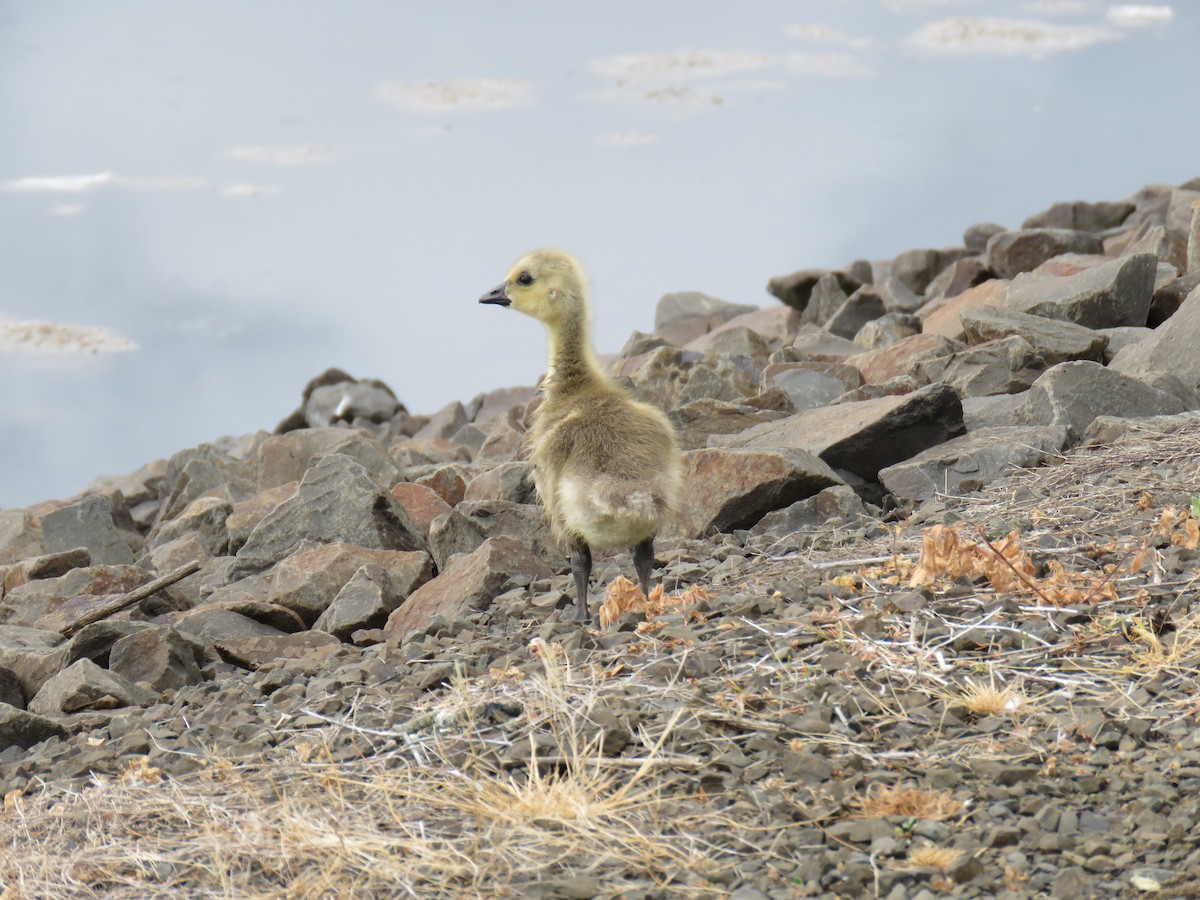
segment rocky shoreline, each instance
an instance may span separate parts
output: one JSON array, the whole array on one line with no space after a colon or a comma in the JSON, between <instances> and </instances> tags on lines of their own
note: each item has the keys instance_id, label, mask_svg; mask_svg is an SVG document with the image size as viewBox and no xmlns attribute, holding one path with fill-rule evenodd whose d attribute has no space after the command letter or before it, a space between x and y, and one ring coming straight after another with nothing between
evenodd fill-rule
<instances>
[{"instance_id":1,"label":"rocky shoreline","mask_svg":"<svg viewBox=\"0 0 1200 900\"><path fill-rule=\"evenodd\" d=\"M570 574L538 507L520 448L534 387L503 388L426 416L410 413L389 386L330 369L305 386L300 407L275 429L185 450L67 500L0 512L0 795L0 892L6 896L190 896L837 897L841 898L1200 896L1200 720L1200 611L1193 613L1200 529L1200 178L1179 187L1150 185L1123 202L1057 203L1015 228L970 226L961 245L772 278L773 306L740 306L692 292L662 297L652 333L636 333L607 364L639 396L667 410L684 446L685 494L677 526L657 547L666 596L647 609L615 582L619 559L597 560L610 626L582 629L570 620Z\"/></svg>"}]
</instances>

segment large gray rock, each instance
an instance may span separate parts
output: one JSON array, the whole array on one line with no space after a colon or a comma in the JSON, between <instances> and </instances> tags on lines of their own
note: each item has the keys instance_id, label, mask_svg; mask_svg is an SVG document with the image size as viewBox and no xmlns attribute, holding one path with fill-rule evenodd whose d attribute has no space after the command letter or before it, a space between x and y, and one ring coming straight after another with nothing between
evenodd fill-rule
<instances>
[{"instance_id":1,"label":"large gray rock","mask_svg":"<svg viewBox=\"0 0 1200 900\"><path fill-rule=\"evenodd\" d=\"M109 659L109 670L129 683L149 685L152 690L159 692L198 683L202 680L200 666L203 661L203 651L199 645L190 641L174 628L167 626L154 626L122 638L113 645Z\"/></svg>"},{"instance_id":2,"label":"large gray rock","mask_svg":"<svg viewBox=\"0 0 1200 900\"><path fill-rule=\"evenodd\" d=\"M145 706L153 702L156 696L150 691L132 684L125 679L100 667L88 659L81 659L49 679L31 700L29 706L29 712L47 716L73 713L90 709L107 710L130 706Z\"/></svg>"},{"instance_id":3,"label":"large gray rock","mask_svg":"<svg viewBox=\"0 0 1200 900\"><path fill-rule=\"evenodd\" d=\"M132 635L153 627L148 622L108 618L90 624L74 634L70 639L64 665L68 665L82 658L87 658L108 669L113 645L122 638Z\"/></svg>"},{"instance_id":4,"label":"large gray rock","mask_svg":"<svg viewBox=\"0 0 1200 900\"><path fill-rule=\"evenodd\" d=\"M387 385L379 381L345 381L314 388L305 401L303 407L303 414L309 427L324 428L339 422L351 423L357 420L384 424L404 408Z\"/></svg>"},{"instance_id":5,"label":"large gray rock","mask_svg":"<svg viewBox=\"0 0 1200 900\"><path fill-rule=\"evenodd\" d=\"M861 375L855 380L859 383L848 386L843 378L800 364L792 364L773 373L770 382L784 391L797 411L826 405L841 395L847 390L861 385ZM858 370L853 370L856 376Z\"/></svg>"},{"instance_id":6,"label":"large gray rock","mask_svg":"<svg viewBox=\"0 0 1200 900\"><path fill-rule=\"evenodd\" d=\"M737 316L754 311L758 307L742 304L735 304L694 291L684 291L664 294L656 304L654 323L655 330L660 331L690 320L702 322L702 330L698 331L697 335L705 333Z\"/></svg>"},{"instance_id":7,"label":"large gray rock","mask_svg":"<svg viewBox=\"0 0 1200 900\"><path fill-rule=\"evenodd\" d=\"M264 492L302 479L311 467L327 456L341 454L355 459L381 487L387 488L399 480L398 471L383 445L361 430L336 427L304 429L269 438L260 447L258 453L257 492Z\"/></svg>"},{"instance_id":8,"label":"large gray rock","mask_svg":"<svg viewBox=\"0 0 1200 900\"><path fill-rule=\"evenodd\" d=\"M63 575L74 569L89 566L91 562L90 554L84 547L67 551L30 557L4 566L0 564L0 599L8 591L32 581L58 577Z\"/></svg>"},{"instance_id":9,"label":"large gray rock","mask_svg":"<svg viewBox=\"0 0 1200 900\"><path fill-rule=\"evenodd\" d=\"M956 261L941 272L929 285L924 295L925 299L950 298L958 295L995 277L995 273L988 267L986 261L980 256L967 256Z\"/></svg>"},{"instance_id":10,"label":"large gray rock","mask_svg":"<svg viewBox=\"0 0 1200 900\"><path fill-rule=\"evenodd\" d=\"M295 494L266 515L254 529L237 555L243 571L263 570L290 554L305 540L320 542L342 541L370 549L418 551L425 549L423 537L396 500L371 479L366 469L351 457L339 453L323 458L306 473Z\"/></svg>"},{"instance_id":11,"label":"large gray rock","mask_svg":"<svg viewBox=\"0 0 1200 900\"><path fill-rule=\"evenodd\" d=\"M856 344L869 350L889 346L907 338L922 332L921 319L910 313L893 311L864 324L853 339Z\"/></svg>"},{"instance_id":12,"label":"large gray rock","mask_svg":"<svg viewBox=\"0 0 1200 900\"><path fill-rule=\"evenodd\" d=\"M809 300L801 315L801 324L814 324L824 326L833 315L845 302L847 298L861 288L851 291L846 290L842 279L834 273L826 273L819 278L812 288Z\"/></svg>"},{"instance_id":13,"label":"large gray rock","mask_svg":"<svg viewBox=\"0 0 1200 900\"><path fill-rule=\"evenodd\" d=\"M1079 359L1103 362L1108 338L1091 329L1072 323L993 306L984 306L963 311L960 317L968 343L976 344L1016 335L1026 340L1048 365Z\"/></svg>"},{"instance_id":14,"label":"large gray rock","mask_svg":"<svg viewBox=\"0 0 1200 900\"><path fill-rule=\"evenodd\" d=\"M215 556L226 555L230 542L227 520L234 510L228 500L212 496L204 496L194 501L175 518L158 524L147 537L146 546L152 550L162 545L186 536L192 537L204 548L205 556Z\"/></svg>"},{"instance_id":15,"label":"large gray rock","mask_svg":"<svg viewBox=\"0 0 1200 900\"><path fill-rule=\"evenodd\" d=\"M68 645L58 632L43 629L11 625L0 625L0 666L12 672L20 682L25 697L32 698L46 681L63 666L68 654Z\"/></svg>"},{"instance_id":16,"label":"large gray rock","mask_svg":"<svg viewBox=\"0 0 1200 900\"><path fill-rule=\"evenodd\" d=\"M1071 202L1057 202L1047 209L1028 217L1021 227L1027 229L1039 228L1066 229L1090 232L1104 231L1121 225L1135 209L1135 204L1129 201L1109 202L1096 202L1075 201Z\"/></svg>"},{"instance_id":17,"label":"large gray rock","mask_svg":"<svg viewBox=\"0 0 1200 900\"><path fill-rule=\"evenodd\" d=\"M971 252L965 248L931 249L914 249L903 252L893 259L890 269L890 276L902 282L915 294L924 294L932 281L946 268Z\"/></svg>"},{"instance_id":18,"label":"large gray rock","mask_svg":"<svg viewBox=\"0 0 1200 900\"><path fill-rule=\"evenodd\" d=\"M1016 393L1027 390L1046 368L1045 362L1030 343L1017 334L976 345L954 355L937 380L953 387L962 398Z\"/></svg>"},{"instance_id":19,"label":"large gray rock","mask_svg":"<svg viewBox=\"0 0 1200 900\"><path fill-rule=\"evenodd\" d=\"M804 311L809 304L814 289L823 276L833 275L845 296L861 287L862 282L844 272L822 269L805 269L786 275L771 278L767 286L767 291L785 304L799 311Z\"/></svg>"},{"instance_id":20,"label":"large gray rock","mask_svg":"<svg viewBox=\"0 0 1200 900\"><path fill-rule=\"evenodd\" d=\"M453 555L472 553L489 538L504 536L516 537L549 567L559 568L566 556L552 539L547 525L543 507L531 504L520 504L503 501L463 501L445 515L433 521L430 529L429 548L438 570L444 570Z\"/></svg>"},{"instance_id":21,"label":"large gray rock","mask_svg":"<svg viewBox=\"0 0 1200 900\"><path fill-rule=\"evenodd\" d=\"M1182 412L1187 407L1180 399L1134 378L1091 361L1073 361L1059 364L1048 370L1035 382L1014 414L1014 423L1021 425L1051 425L1066 428L1070 443L1075 443L1097 416L1141 416L1164 415Z\"/></svg>"},{"instance_id":22,"label":"large gray rock","mask_svg":"<svg viewBox=\"0 0 1200 900\"><path fill-rule=\"evenodd\" d=\"M737 435L713 436L709 445L736 449L775 450L782 447L798 447L818 456L835 469L844 469L866 479L874 479L880 469L901 461L963 432L961 400L952 388L938 383L902 396L890 396L804 411L777 421L753 427Z\"/></svg>"},{"instance_id":23,"label":"large gray rock","mask_svg":"<svg viewBox=\"0 0 1200 900\"><path fill-rule=\"evenodd\" d=\"M6 704L23 710L25 706L24 689L16 673L6 667L0 667L0 704Z\"/></svg>"},{"instance_id":24,"label":"large gray rock","mask_svg":"<svg viewBox=\"0 0 1200 900\"><path fill-rule=\"evenodd\" d=\"M6 703L0 702L0 751L14 746L27 749L51 737L65 738L68 732L62 725L52 719L19 709Z\"/></svg>"},{"instance_id":25,"label":"large gray rock","mask_svg":"<svg viewBox=\"0 0 1200 900\"><path fill-rule=\"evenodd\" d=\"M964 231L963 238L964 245L971 253L981 254L986 251L987 243L994 235L1002 233L1007 230L1004 226L993 223L979 223L970 226Z\"/></svg>"},{"instance_id":26,"label":"large gray rock","mask_svg":"<svg viewBox=\"0 0 1200 900\"><path fill-rule=\"evenodd\" d=\"M114 510L110 498L99 495L90 495L42 516L42 532L46 553L56 553L82 547L87 549L93 563L118 565L132 563L134 559L133 543L140 545L140 538L117 527L114 520Z\"/></svg>"},{"instance_id":27,"label":"large gray rock","mask_svg":"<svg viewBox=\"0 0 1200 900\"><path fill-rule=\"evenodd\" d=\"M988 267L1004 278L1013 278L1018 274L1031 271L1049 259L1067 253L1103 253L1103 245L1099 238L1087 232L1066 229L1038 228L998 233L988 240L986 253Z\"/></svg>"},{"instance_id":28,"label":"large gray rock","mask_svg":"<svg viewBox=\"0 0 1200 900\"><path fill-rule=\"evenodd\" d=\"M843 302L824 324L826 329L832 334L852 340L865 324L884 315L886 310L882 297L872 287L864 287L857 291Z\"/></svg>"},{"instance_id":29,"label":"large gray rock","mask_svg":"<svg viewBox=\"0 0 1200 900\"><path fill-rule=\"evenodd\" d=\"M808 452L794 447L781 447L776 449L738 450L711 448L690 451L683 453L683 476L679 522L681 531L689 537L701 537L713 531L727 531L751 527L768 512L781 508L843 481L827 464Z\"/></svg>"},{"instance_id":30,"label":"large gray rock","mask_svg":"<svg viewBox=\"0 0 1200 900\"><path fill-rule=\"evenodd\" d=\"M23 509L0 510L0 564L14 563L27 558L41 555L45 552L42 537L40 522Z\"/></svg>"},{"instance_id":31,"label":"large gray rock","mask_svg":"<svg viewBox=\"0 0 1200 900\"><path fill-rule=\"evenodd\" d=\"M235 504L255 494L255 465L253 460L213 444L204 444L197 447L176 453L168 461L160 484L161 502L156 522L161 523L177 516L199 497L210 494Z\"/></svg>"},{"instance_id":32,"label":"large gray rock","mask_svg":"<svg viewBox=\"0 0 1200 900\"><path fill-rule=\"evenodd\" d=\"M174 622L174 628L187 639L207 649L220 641L246 639L256 637L284 635L288 632L264 623L234 610L215 605L204 605L188 612Z\"/></svg>"},{"instance_id":33,"label":"large gray rock","mask_svg":"<svg viewBox=\"0 0 1200 900\"><path fill-rule=\"evenodd\" d=\"M856 527L865 520L875 520L880 510L873 507L868 508L853 490L845 485L837 485L825 489L812 496L765 515L750 530L753 535L769 535L775 538L782 538L798 532L812 531L822 527L840 524L850 527Z\"/></svg>"},{"instance_id":34,"label":"large gray rock","mask_svg":"<svg viewBox=\"0 0 1200 900\"><path fill-rule=\"evenodd\" d=\"M863 349L852 341L832 335L822 328L813 324L802 325L790 346L797 358L827 361L836 361L860 353Z\"/></svg>"},{"instance_id":35,"label":"large gray rock","mask_svg":"<svg viewBox=\"0 0 1200 900\"><path fill-rule=\"evenodd\" d=\"M453 401L431 416L429 421L413 436L415 440L431 440L450 439L468 422L468 418L465 407L459 401Z\"/></svg>"},{"instance_id":36,"label":"large gray rock","mask_svg":"<svg viewBox=\"0 0 1200 900\"><path fill-rule=\"evenodd\" d=\"M429 580L428 566L422 579L396 578L380 565L369 564L360 567L341 589L313 625L313 630L329 633L344 641L349 640L356 630L383 627L391 613L400 606L417 587Z\"/></svg>"},{"instance_id":37,"label":"large gray rock","mask_svg":"<svg viewBox=\"0 0 1200 900\"><path fill-rule=\"evenodd\" d=\"M748 428L779 417L750 406L709 399L701 399L676 408L667 415L679 439L681 448L685 450L697 449L706 446L710 435L738 433Z\"/></svg>"},{"instance_id":38,"label":"large gray rock","mask_svg":"<svg viewBox=\"0 0 1200 900\"><path fill-rule=\"evenodd\" d=\"M302 549L283 560L275 567L267 598L268 602L296 612L307 624L316 622L347 583L365 566L378 567L405 596L432 576L430 554L418 551L398 551L369 549L342 542L330 542Z\"/></svg>"},{"instance_id":39,"label":"large gray rock","mask_svg":"<svg viewBox=\"0 0 1200 900\"><path fill-rule=\"evenodd\" d=\"M1200 387L1200 287L1191 292L1175 314L1155 330L1152 336L1129 347L1117 354L1111 364L1112 370L1137 377L1147 378L1158 372L1171 372L1193 389Z\"/></svg>"},{"instance_id":40,"label":"large gray rock","mask_svg":"<svg viewBox=\"0 0 1200 900\"><path fill-rule=\"evenodd\" d=\"M1158 263L1152 254L1139 254L1113 260L1071 275L1061 277L1039 272L1020 275L1009 284L1003 306L1018 311L1071 322L1094 329L1124 325L1145 325L1153 296Z\"/></svg>"},{"instance_id":41,"label":"large gray rock","mask_svg":"<svg viewBox=\"0 0 1200 900\"><path fill-rule=\"evenodd\" d=\"M507 536L498 536L486 540L469 555L462 557L435 578L413 592L404 603L389 616L386 629L391 635L401 640L409 633L425 629L437 615L447 622L455 621L469 611L484 608L497 596L512 584L525 585L551 574L551 570L526 549L523 541Z\"/></svg>"},{"instance_id":42,"label":"large gray rock","mask_svg":"<svg viewBox=\"0 0 1200 900\"><path fill-rule=\"evenodd\" d=\"M901 463L882 469L878 478L887 490L900 500L922 500L938 494L957 495L974 491L1016 468L1037 466L1063 446L1067 437L1062 429L1051 426L997 427L980 429L931 448Z\"/></svg>"},{"instance_id":43,"label":"large gray rock","mask_svg":"<svg viewBox=\"0 0 1200 900\"><path fill-rule=\"evenodd\" d=\"M31 581L6 593L0 604L0 621L11 624L30 625L59 629L71 624L110 599L115 595L124 594L151 580L151 574L134 566L114 565L73 569L62 576Z\"/></svg>"}]
</instances>

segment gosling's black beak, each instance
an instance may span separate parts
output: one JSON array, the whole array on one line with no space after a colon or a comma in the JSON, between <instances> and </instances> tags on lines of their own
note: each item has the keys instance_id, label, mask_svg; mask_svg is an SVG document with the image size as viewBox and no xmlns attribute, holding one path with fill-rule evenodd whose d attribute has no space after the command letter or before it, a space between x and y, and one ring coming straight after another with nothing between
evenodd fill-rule
<instances>
[{"instance_id":1,"label":"gosling's black beak","mask_svg":"<svg viewBox=\"0 0 1200 900\"><path fill-rule=\"evenodd\" d=\"M492 304L507 307L511 305L511 301L506 294L506 283L502 283L478 299L480 304Z\"/></svg>"}]
</instances>

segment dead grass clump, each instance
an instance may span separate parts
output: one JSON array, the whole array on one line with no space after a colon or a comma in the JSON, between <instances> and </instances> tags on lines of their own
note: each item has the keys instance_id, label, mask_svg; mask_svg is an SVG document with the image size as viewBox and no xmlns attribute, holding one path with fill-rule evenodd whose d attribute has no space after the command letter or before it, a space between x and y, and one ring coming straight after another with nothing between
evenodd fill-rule
<instances>
[{"instance_id":1,"label":"dead grass clump","mask_svg":"<svg viewBox=\"0 0 1200 900\"><path fill-rule=\"evenodd\" d=\"M931 845L912 848L905 859L896 863L893 867L902 871L931 869L942 872L949 870L962 855L962 851L951 848Z\"/></svg>"},{"instance_id":2,"label":"dead grass clump","mask_svg":"<svg viewBox=\"0 0 1200 900\"><path fill-rule=\"evenodd\" d=\"M661 583L655 586L647 599L641 588L622 576L618 576L609 586L604 603L600 606L599 617L601 627L606 628L629 612L644 613L648 620L669 612L682 612L709 596L703 587L695 585L673 596L667 595Z\"/></svg>"},{"instance_id":3,"label":"dead grass clump","mask_svg":"<svg viewBox=\"0 0 1200 900\"><path fill-rule=\"evenodd\" d=\"M864 796L850 801L858 810L854 817L876 817L901 816L933 821L940 821L952 817L963 808L963 804L953 798L951 792L883 785L877 783L869 786Z\"/></svg>"},{"instance_id":4,"label":"dead grass clump","mask_svg":"<svg viewBox=\"0 0 1200 900\"><path fill-rule=\"evenodd\" d=\"M1013 713L1023 708L1026 699L1021 689L1013 684L998 684L993 677L987 682L975 682L968 678L953 699L964 707L973 715L979 717L1000 715Z\"/></svg>"}]
</instances>

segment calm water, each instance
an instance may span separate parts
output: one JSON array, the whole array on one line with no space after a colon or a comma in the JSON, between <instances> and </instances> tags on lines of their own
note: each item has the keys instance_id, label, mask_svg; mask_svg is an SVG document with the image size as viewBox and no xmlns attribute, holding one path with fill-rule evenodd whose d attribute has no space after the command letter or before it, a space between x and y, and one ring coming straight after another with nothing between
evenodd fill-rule
<instances>
[{"instance_id":1,"label":"calm water","mask_svg":"<svg viewBox=\"0 0 1200 900\"><path fill-rule=\"evenodd\" d=\"M1200 15L1192 4L1133 8L1086 0L1018 3L977 0L798 0L739 4L670 0L594 4L359 2L55 2L8 0L0 13L0 311L0 508L73 494L92 481L220 435L270 428L296 405L304 381L330 364L387 381L413 411L428 412L497 385L535 382L543 366L543 336L535 322L474 303L526 249L549 243L574 251L592 269L599 349L617 350L632 328L650 329L655 301L667 290L696 289L736 302L772 303L762 286L773 273L958 243L963 227L985 219L1012 225L1057 199L1119 199L1148 182L1178 183L1200 174L1196 87L1200 82ZM102 328L105 332L22 331L13 320Z\"/></svg>"}]
</instances>

